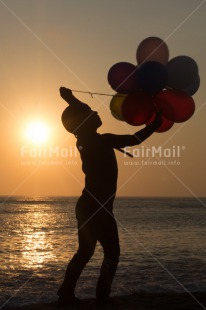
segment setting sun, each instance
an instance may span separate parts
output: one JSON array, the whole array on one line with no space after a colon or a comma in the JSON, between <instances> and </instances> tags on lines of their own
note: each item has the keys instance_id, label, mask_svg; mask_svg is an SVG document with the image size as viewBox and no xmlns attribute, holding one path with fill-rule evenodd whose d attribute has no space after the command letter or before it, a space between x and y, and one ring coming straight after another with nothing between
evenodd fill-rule
<instances>
[{"instance_id":1,"label":"setting sun","mask_svg":"<svg viewBox=\"0 0 206 310\"><path fill-rule=\"evenodd\" d=\"M26 139L30 142L36 144L42 144L48 142L49 138L49 128L47 124L41 121L33 121L26 125L26 133L25 131Z\"/></svg>"}]
</instances>

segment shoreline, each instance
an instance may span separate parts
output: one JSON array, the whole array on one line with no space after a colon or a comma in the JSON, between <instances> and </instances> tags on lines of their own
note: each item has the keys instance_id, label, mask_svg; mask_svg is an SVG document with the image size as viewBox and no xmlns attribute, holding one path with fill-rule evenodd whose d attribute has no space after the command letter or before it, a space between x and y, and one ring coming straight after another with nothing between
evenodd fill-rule
<instances>
[{"instance_id":1,"label":"shoreline","mask_svg":"<svg viewBox=\"0 0 206 310\"><path fill-rule=\"evenodd\" d=\"M100 308L103 309L120 310L197 310L201 310L206 309L206 290L205 292L187 293L137 293L132 295L124 296L111 296L111 304L108 305ZM6 306L1 309L24 310L45 310L68 309L74 310L76 309L87 310L91 310L100 309L95 303L95 299L82 299L82 304L78 305L60 308L58 307L56 302L48 303L43 303L26 305L18 307L12 307Z\"/></svg>"}]
</instances>

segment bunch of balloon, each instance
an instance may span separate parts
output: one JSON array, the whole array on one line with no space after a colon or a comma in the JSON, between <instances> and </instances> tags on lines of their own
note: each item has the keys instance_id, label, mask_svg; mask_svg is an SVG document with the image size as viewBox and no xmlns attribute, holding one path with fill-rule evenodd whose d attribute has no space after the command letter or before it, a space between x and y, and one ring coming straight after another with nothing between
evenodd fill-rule
<instances>
[{"instance_id":1,"label":"bunch of balloon","mask_svg":"<svg viewBox=\"0 0 206 310\"><path fill-rule=\"evenodd\" d=\"M113 97L110 103L110 109L113 116L117 119L121 121L125 121L131 125L143 125L153 115L154 109L153 105L151 103L151 95L144 92L140 90L138 81L137 70L137 66L127 62L120 62L113 65L110 69L108 73L108 81L113 90L117 92Z\"/></svg>"},{"instance_id":2,"label":"bunch of balloon","mask_svg":"<svg viewBox=\"0 0 206 310\"><path fill-rule=\"evenodd\" d=\"M113 65L108 72L108 81L113 90L117 92L113 97L110 103L110 109L113 116L120 121L126 121L128 124L136 126L151 123L154 119L156 110L161 110L163 122L161 126L155 131L160 132L164 132L170 129L175 122L178 123L188 120L193 114L195 110L195 104L192 97L197 91L200 85L200 78L198 74L198 67L195 61L190 56L178 56L169 60L169 50L167 44L161 39L157 37L148 37L141 42L138 47L136 53L137 65L126 62L120 62Z\"/></svg>"},{"instance_id":3,"label":"bunch of balloon","mask_svg":"<svg viewBox=\"0 0 206 310\"><path fill-rule=\"evenodd\" d=\"M158 109L162 110L163 116L168 119L176 123L184 122L191 118L195 111L195 103L192 97L197 91L200 85L200 78L198 72L198 68L197 64L191 57L187 56L178 56L173 58L167 63L168 81L165 89L154 96L154 102L157 108Z\"/></svg>"}]
</instances>

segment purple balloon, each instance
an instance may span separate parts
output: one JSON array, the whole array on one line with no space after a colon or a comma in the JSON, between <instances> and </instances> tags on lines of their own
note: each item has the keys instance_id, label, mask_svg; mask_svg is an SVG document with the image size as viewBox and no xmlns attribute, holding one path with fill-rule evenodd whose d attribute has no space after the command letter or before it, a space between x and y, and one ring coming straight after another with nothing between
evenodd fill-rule
<instances>
[{"instance_id":1,"label":"purple balloon","mask_svg":"<svg viewBox=\"0 0 206 310\"><path fill-rule=\"evenodd\" d=\"M136 75L137 67L134 65L130 63L126 62L120 62L115 64L110 68L110 69L108 73L108 81L113 90L114 90L119 93L126 94L130 92L135 91L136 88L137 90L137 80Z\"/></svg>"},{"instance_id":2,"label":"purple balloon","mask_svg":"<svg viewBox=\"0 0 206 310\"><path fill-rule=\"evenodd\" d=\"M167 86L168 86L173 89L177 90L181 90L188 87L193 84L196 79L198 75L198 68L197 64L191 57L187 56L177 56L169 61L167 65L168 75L168 82Z\"/></svg>"}]
</instances>

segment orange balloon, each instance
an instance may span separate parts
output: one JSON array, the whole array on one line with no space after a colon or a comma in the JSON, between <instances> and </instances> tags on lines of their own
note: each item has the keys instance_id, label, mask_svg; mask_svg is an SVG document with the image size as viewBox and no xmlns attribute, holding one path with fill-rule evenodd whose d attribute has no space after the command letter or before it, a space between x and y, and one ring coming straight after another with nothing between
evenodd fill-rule
<instances>
[{"instance_id":1,"label":"orange balloon","mask_svg":"<svg viewBox=\"0 0 206 310\"><path fill-rule=\"evenodd\" d=\"M161 39L157 37L148 37L141 42L138 47L137 50L136 56L138 64L141 64L148 61L155 61L159 62L164 65L166 65L168 61L169 57L169 51L168 47L165 42Z\"/></svg>"}]
</instances>

